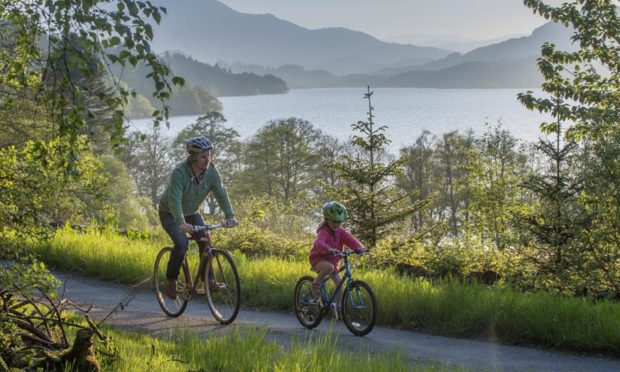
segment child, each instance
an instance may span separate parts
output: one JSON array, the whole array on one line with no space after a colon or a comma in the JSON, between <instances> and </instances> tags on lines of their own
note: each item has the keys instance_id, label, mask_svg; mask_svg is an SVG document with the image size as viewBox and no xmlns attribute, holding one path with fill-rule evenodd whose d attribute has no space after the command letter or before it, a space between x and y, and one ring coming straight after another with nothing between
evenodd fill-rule
<instances>
[{"instance_id":1,"label":"child","mask_svg":"<svg viewBox=\"0 0 620 372\"><path fill-rule=\"evenodd\" d=\"M365 251L364 247L357 239L346 230L341 227L342 222L347 221L347 213L345 207L336 201L331 201L324 204L323 209L324 221L317 227L317 236L309 256L309 260L313 271L318 273L312 284L312 294L318 298L320 295L320 287L321 281L335 270L338 271L341 257L335 256L334 253L342 252L345 247L361 252ZM341 278L340 274L336 274L333 278L335 285L339 285ZM337 300L338 312L340 315L341 295L341 291L339 291Z\"/></svg>"}]
</instances>

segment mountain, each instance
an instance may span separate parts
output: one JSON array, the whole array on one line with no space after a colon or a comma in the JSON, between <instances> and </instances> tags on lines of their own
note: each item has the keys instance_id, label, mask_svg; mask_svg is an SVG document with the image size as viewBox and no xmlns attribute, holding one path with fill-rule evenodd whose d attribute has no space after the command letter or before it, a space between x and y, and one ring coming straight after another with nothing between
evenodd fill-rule
<instances>
[{"instance_id":1,"label":"mountain","mask_svg":"<svg viewBox=\"0 0 620 372\"><path fill-rule=\"evenodd\" d=\"M531 88L539 86L544 81L537 67L535 58L523 58L488 62L474 61L466 62L436 71L418 70L397 74L381 80L376 81L376 86L391 87L447 88L456 89L464 88L473 89L516 88Z\"/></svg>"},{"instance_id":2,"label":"mountain","mask_svg":"<svg viewBox=\"0 0 620 372\"><path fill-rule=\"evenodd\" d=\"M411 66L410 70L437 70L458 65L467 62L489 62L513 59L536 58L540 56L541 46L546 42L554 43L559 50L576 50L570 39L573 31L558 23L549 22L534 30L531 35L511 39L498 43L478 48L464 54L454 53L442 59L438 60L422 65Z\"/></svg>"},{"instance_id":3,"label":"mountain","mask_svg":"<svg viewBox=\"0 0 620 372\"><path fill-rule=\"evenodd\" d=\"M174 74L182 76L188 81L208 91L217 97L265 94L273 94L286 93L288 88L284 80L271 74L257 74L246 72L236 73L223 69L217 65L213 66L203 63L183 54L177 53L164 53L161 58L170 67Z\"/></svg>"},{"instance_id":4,"label":"mountain","mask_svg":"<svg viewBox=\"0 0 620 372\"><path fill-rule=\"evenodd\" d=\"M289 64L276 67L266 67L258 65L236 63L228 65L224 62L217 62L223 66L227 66L231 72L236 73L250 72L259 75L273 75L283 79L288 87L293 89L298 88L310 88L331 87L338 86L340 79L334 75L324 70L305 70L302 66Z\"/></svg>"},{"instance_id":5,"label":"mountain","mask_svg":"<svg viewBox=\"0 0 620 372\"><path fill-rule=\"evenodd\" d=\"M460 36L461 35L446 35L414 34L408 33L410 34L405 34L393 36L383 39L384 41L405 44L410 44L420 46L424 46L435 47L443 49L452 50L461 53L465 53L480 47L498 43L512 38L524 36L525 35L512 35L499 38L480 40L472 39Z\"/></svg>"},{"instance_id":6,"label":"mountain","mask_svg":"<svg viewBox=\"0 0 620 372\"><path fill-rule=\"evenodd\" d=\"M311 30L280 19L270 14L247 14L238 12L215 0L157 0L152 3L167 8L167 14L163 17L160 25L155 28L155 38L152 45L156 51L180 51L203 62L215 63L218 59L232 63L237 62L267 66L278 66L286 64L299 65L307 69L322 69L334 74L365 73L405 61L411 66L429 62L447 56L450 51L434 48L383 42L367 34L342 28L327 28Z\"/></svg>"}]
</instances>

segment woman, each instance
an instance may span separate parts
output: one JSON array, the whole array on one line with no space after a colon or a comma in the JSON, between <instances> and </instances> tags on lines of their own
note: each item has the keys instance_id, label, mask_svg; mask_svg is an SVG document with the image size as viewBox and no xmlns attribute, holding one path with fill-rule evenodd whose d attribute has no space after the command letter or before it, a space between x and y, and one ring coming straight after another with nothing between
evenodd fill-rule
<instances>
[{"instance_id":1,"label":"woman","mask_svg":"<svg viewBox=\"0 0 620 372\"><path fill-rule=\"evenodd\" d=\"M177 297L176 281L189 244L189 240L185 233L192 233L192 225L205 225L203 218L198 211L208 194L212 191L225 216L225 226L234 227L237 223L227 192L221 181L220 174L211 161L211 153L213 146L210 140L204 137L193 137L186 140L187 159L175 166L168 184L159 201L159 215L162 226L171 238L174 245L167 268L166 295L172 299ZM204 250L204 243L199 242L200 252Z\"/></svg>"}]
</instances>

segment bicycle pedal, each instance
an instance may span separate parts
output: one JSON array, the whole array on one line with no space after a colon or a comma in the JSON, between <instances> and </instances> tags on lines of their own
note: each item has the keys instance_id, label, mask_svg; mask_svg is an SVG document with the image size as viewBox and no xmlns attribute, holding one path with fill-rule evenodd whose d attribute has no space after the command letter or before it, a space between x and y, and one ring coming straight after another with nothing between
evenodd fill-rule
<instances>
[{"instance_id":1,"label":"bicycle pedal","mask_svg":"<svg viewBox=\"0 0 620 372\"><path fill-rule=\"evenodd\" d=\"M179 290L177 293L177 298L179 299L188 301L189 300L192 298L192 292L187 288L182 289L184 290Z\"/></svg>"}]
</instances>

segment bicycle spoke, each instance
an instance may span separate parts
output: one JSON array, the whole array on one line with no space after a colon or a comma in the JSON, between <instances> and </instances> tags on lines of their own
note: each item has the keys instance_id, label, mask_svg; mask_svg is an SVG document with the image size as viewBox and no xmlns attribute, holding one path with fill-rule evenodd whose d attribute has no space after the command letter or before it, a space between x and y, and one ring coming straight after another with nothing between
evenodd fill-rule
<instances>
[{"instance_id":1,"label":"bicycle spoke","mask_svg":"<svg viewBox=\"0 0 620 372\"><path fill-rule=\"evenodd\" d=\"M296 317L303 326L310 329L316 327L320 322L322 318L321 316L319 300L311 294L312 278L306 275L299 280L295 288L295 309Z\"/></svg>"},{"instance_id":2,"label":"bicycle spoke","mask_svg":"<svg viewBox=\"0 0 620 372\"><path fill-rule=\"evenodd\" d=\"M205 281L207 283L207 300L210 308L215 318L222 324L228 324L234 320L239 310L240 293L239 278L231 256L224 252L217 250L213 250L211 259L206 271Z\"/></svg>"},{"instance_id":3,"label":"bicycle spoke","mask_svg":"<svg viewBox=\"0 0 620 372\"><path fill-rule=\"evenodd\" d=\"M189 280L189 275L186 266L182 266L181 272L177 281L177 289L178 295L175 300L170 298L166 295L165 291L167 279L166 278L167 265L172 249L168 247L161 250L156 259L153 278L154 283L153 284L156 294L156 298L163 311L168 315L174 317L181 315L184 311L187 305L187 284Z\"/></svg>"},{"instance_id":4,"label":"bicycle spoke","mask_svg":"<svg viewBox=\"0 0 620 372\"><path fill-rule=\"evenodd\" d=\"M361 336L366 334L371 331L375 324L377 313L377 306L376 299L370 288L366 283L359 281L354 281L347 290L343 299L343 315L345 324L350 331L355 334Z\"/></svg>"}]
</instances>

